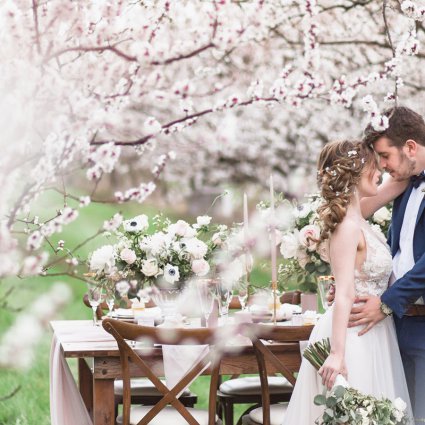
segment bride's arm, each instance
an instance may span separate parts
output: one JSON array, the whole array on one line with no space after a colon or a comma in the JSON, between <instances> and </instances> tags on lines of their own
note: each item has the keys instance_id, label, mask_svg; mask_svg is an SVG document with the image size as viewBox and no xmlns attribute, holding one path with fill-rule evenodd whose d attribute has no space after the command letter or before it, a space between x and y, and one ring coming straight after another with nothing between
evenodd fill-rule
<instances>
[{"instance_id":1,"label":"bride's arm","mask_svg":"<svg viewBox=\"0 0 425 425\"><path fill-rule=\"evenodd\" d=\"M406 188L408 184L409 180L397 181L391 177L389 177L379 186L377 195L370 197L362 198L360 202L362 214L364 218L368 218L370 216L379 209L387 204L398 196L403 193Z\"/></svg>"},{"instance_id":2,"label":"bride's arm","mask_svg":"<svg viewBox=\"0 0 425 425\"><path fill-rule=\"evenodd\" d=\"M355 261L360 235L360 231L359 224L355 221L346 217L337 228L330 238L330 252L331 264L336 284L335 302L333 312L333 320L331 342L331 352L324 364L320 369L319 373L322 377L322 383L330 389L334 384L336 376L340 373L344 374L345 362L344 363L345 351L346 334L350 311L355 297L354 280Z\"/></svg>"}]
</instances>

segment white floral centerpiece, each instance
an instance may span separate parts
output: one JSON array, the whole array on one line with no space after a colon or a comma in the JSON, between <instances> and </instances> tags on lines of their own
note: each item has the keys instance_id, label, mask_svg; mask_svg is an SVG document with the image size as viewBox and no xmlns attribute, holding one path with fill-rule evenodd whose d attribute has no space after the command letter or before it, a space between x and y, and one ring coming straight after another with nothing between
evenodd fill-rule
<instances>
[{"instance_id":1,"label":"white floral centerpiece","mask_svg":"<svg viewBox=\"0 0 425 425\"><path fill-rule=\"evenodd\" d=\"M199 216L195 224L190 224L182 220L173 223L168 219L159 215L153 218L152 223L155 232L148 232L150 225L148 217L143 214L122 222L119 228L112 232L117 241L113 244L102 246L91 254L89 261L89 269L95 280L109 285L112 282L118 295L132 297L140 296L140 291L147 287L154 286L161 288L181 289L187 280L193 277L206 277L211 271L211 262L213 255L227 235L227 227L223 225L211 225L211 216Z\"/></svg>"},{"instance_id":2,"label":"white floral centerpiece","mask_svg":"<svg viewBox=\"0 0 425 425\"><path fill-rule=\"evenodd\" d=\"M321 229L317 210L321 203L321 198L317 195L310 195L305 203L293 203L292 214L293 217L292 224L282 232L280 244L280 250L282 255L285 260L279 267L279 281L282 286L285 286L288 280L292 280L302 292L316 292L317 284L317 277L320 275L326 275L330 273L328 242L319 242Z\"/></svg>"}]
</instances>

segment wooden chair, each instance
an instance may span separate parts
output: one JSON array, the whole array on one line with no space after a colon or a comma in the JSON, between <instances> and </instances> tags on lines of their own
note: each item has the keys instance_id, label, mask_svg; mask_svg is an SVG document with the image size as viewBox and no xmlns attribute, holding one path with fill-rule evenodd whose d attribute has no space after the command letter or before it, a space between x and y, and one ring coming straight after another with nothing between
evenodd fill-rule
<instances>
[{"instance_id":1,"label":"wooden chair","mask_svg":"<svg viewBox=\"0 0 425 425\"><path fill-rule=\"evenodd\" d=\"M220 385L217 396L218 396L219 409L221 417L224 418L226 425L233 425L234 421L234 405L239 404L252 404L241 416L236 425L241 425L242 417L261 405L262 400L261 385L260 377L240 377L236 376ZM292 394L293 386L285 377L269 376L268 378L270 397L271 403L288 402ZM288 303L296 305L300 304L301 298L300 299L301 291L291 291L283 294L280 299L281 303ZM241 308L238 299L234 296L234 308Z\"/></svg>"},{"instance_id":2,"label":"wooden chair","mask_svg":"<svg viewBox=\"0 0 425 425\"><path fill-rule=\"evenodd\" d=\"M314 326L293 326L292 327L263 325L259 324L248 329L246 335L250 337L255 351L258 365L261 384L262 400L262 407L253 410L242 418L242 424L247 425L270 425L281 424L283 420L287 405L285 404L270 404L271 400L271 396L268 381L267 364L271 365L289 381L293 386L296 381L295 375L299 370L301 364L300 341L308 340ZM283 364L271 349L273 345L272 342L284 343L285 349L293 349L296 354L294 361Z\"/></svg>"},{"instance_id":3,"label":"wooden chair","mask_svg":"<svg viewBox=\"0 0 425 425\"><path fill-rule=\"evenodd\" d=\"M217 425L222 423L216 417L216 392L218 385L220 362L220 357L212 345L214 341L214 330L206 328L196 329L172 329L172 336L170 340L170 329L141 326L108 318L103 320L103 326L106 331L112 334L117 341L120 353L123 381L123 416L117 418L117 423L124 425L159 425L166 424L181 425L185 424L196 425ZM189 370L173 388L169 389L164 384L153 372L150 365L146 361L150 354L146 354L146 350L137 350L132 346L131 341L142 341L151 344L172 345L189 343L191 344L210 345L209 353L195 364ZM211 379L208 411L186 407L177 396L205 367L210 362ZM142 406L130 408L131 402L130 373L130 366L137 367L152 383L162 396L153 406Z\"/></svg>"},{"instance_id":4,"label":"wooden chair","mask_svg":"<svg viewBox=\"0 0 425 425\"><path fill-rule=\"evenodd\" d=\"M149 406L156 404L163 396L151 382L151 381L145 378L133 378L130 383L131 387L131 403ZM115 414L118 415L118 406L123 403L123 381L117 378L114 383L114 396ZM189 390L185 390L179 398L184 405L188 407L194 407L198 399L197 395ZM97 308L96 313L97 319L100 320L109 309L105 301ZM85 294L83 298L84 304L91 309L87 294Z\"/></svg>"}]
</instances>

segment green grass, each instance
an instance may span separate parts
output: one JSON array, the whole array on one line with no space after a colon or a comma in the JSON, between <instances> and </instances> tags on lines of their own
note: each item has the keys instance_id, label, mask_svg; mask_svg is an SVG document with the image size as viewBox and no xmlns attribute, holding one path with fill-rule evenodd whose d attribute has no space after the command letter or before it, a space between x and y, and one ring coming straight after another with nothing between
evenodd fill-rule
<instances>
[{"instance_id":1,"label":"green grass","mask_svg":"<svg viewBox=\"0 0 425 425\"><path fill-rule=\"evenodd\" d=\"M7 370L0 370L0 399L11 393L16 387L20 386L20 390L11 398L0 402L0 425L50 425L49 394L49 360L51 337L50 329L46 329L45 334L35 352L31 368L25 371ZM85 284L81 281L66 277L36 277L23 280L17 278L4 280L0 285L0 298L10 288L14 289L9 299L10 303L9 308L0 310L0 338L13 322L17 314L9 309L23 310L38 296L49 289L53 283L59 281L66 282L72 290L73 296L72 300L58 315L55 319L90 319L91 311L82 304L82 297L85 291ZM116 206L92 204L80 211L80 216L78 220L66 227L63 233L55 236L53 242L63 239L67 247L71 249L83 240L94 233L102 224L104 220L110 218L117 210ZM208 377L200 377L191 387L192 391L199 395L199 407L204 408L208 405L208 392L209 388ZM38 208L41 221L47 219L42 211L54 211L60 199L59 195L51 194L40 199ZM159 212L151 207L134 205L126 206L125 217L130 217L134 215L144 213L151 216ZM105 237L99 237L90 242L79 251L81 260L86 258L88 253L106 242ZM267 282L267 273L263 270L254 270L252 282ZM236 406L235 411L235 418L244 411L247 406ZM71 361L71 369L76 372L76 361Z\"/></svg>"}]
</instances>

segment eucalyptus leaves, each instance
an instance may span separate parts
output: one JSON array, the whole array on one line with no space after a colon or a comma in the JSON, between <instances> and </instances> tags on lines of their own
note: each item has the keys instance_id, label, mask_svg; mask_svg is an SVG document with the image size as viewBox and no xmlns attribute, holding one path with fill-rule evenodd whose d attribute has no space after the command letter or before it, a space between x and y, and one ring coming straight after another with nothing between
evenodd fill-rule
<instances>
[{"instance_id":1,"label":"eucalyptus leaves","mask_svg":"<svg viewBox=\"0 0 425 425\"><path fill-rule=\"evenodd\" d=\"M408 423L405 411L406 407L406 403L399 398L392 401L386 398L378 399L370 395L366 395L361 393L354 388L350 388L344 378L339 375L335 385L331 391L317 395L314 399L315 404L324 407L324 412L322 416L315 421L316 425L335 425L339 424L362 425L402 425ZM303 355L318 371L330 353L331 344L328 338L309 345L305 350Z\"/></svg>"}]
</instances>

